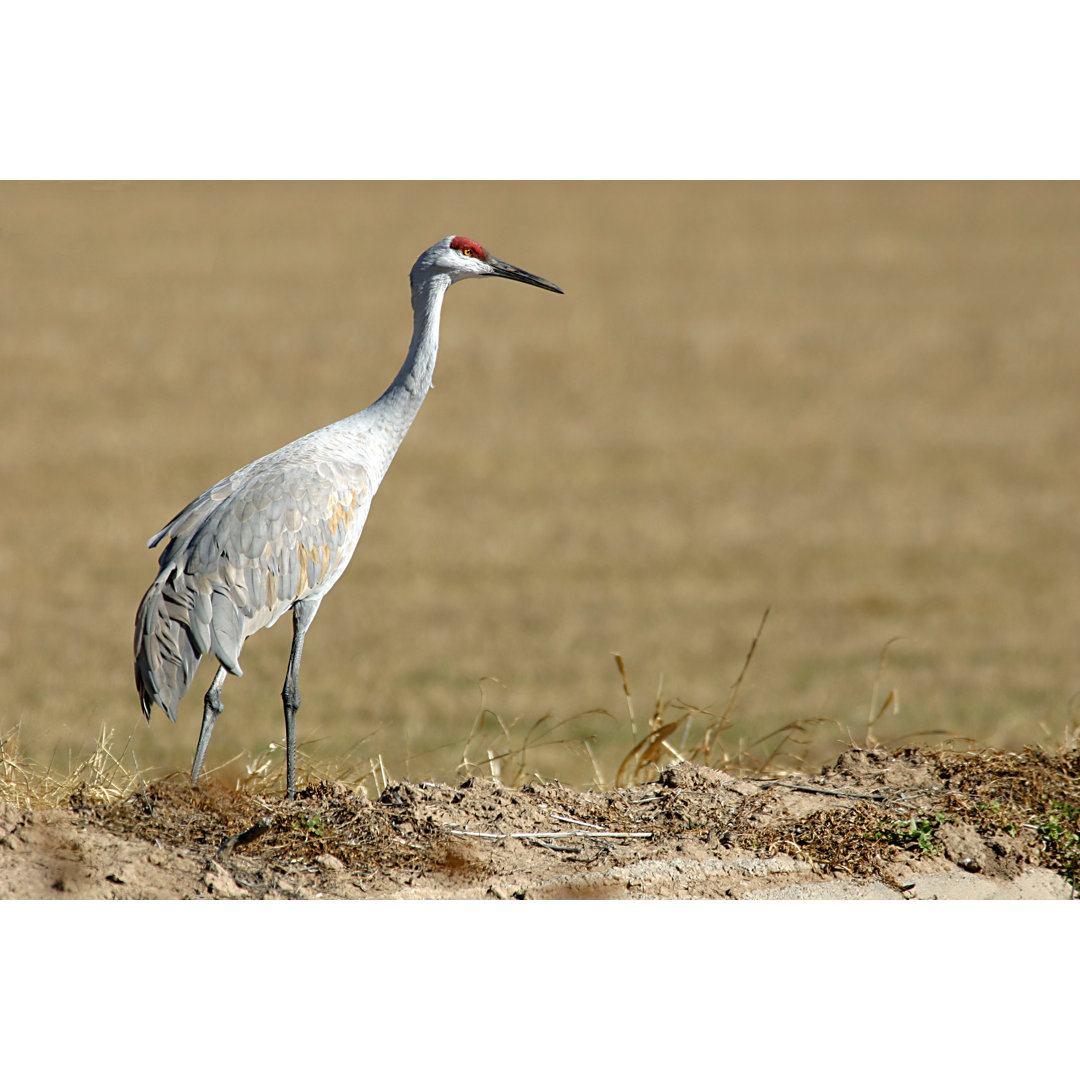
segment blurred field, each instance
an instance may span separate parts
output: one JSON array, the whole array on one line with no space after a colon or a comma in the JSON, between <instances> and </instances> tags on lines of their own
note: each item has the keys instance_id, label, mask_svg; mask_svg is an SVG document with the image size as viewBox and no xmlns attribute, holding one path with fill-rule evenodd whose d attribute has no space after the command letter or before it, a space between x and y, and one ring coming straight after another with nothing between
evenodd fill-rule
<instances>
[{"instance_id":1,"label":"blurred field","mask_svg":"<svg viewBox=\"0 0 1080 1080\"><path fill-rule=\"evenodd\" d=\"M368 405L396 373L410 336L407 272L419 251L451 231L473 236L502 257L562 285L563 298L499 281L461 284L447 296L435 388L382 487L352 567L323 604L305 652L299 732L313 758L382 759L394 777L452 777L483 696L520 739L533 719L609 709L556 729L552 739L596 734L593 753L607 783L632 743L613 651L625 656L640 720L649 713L661 672L666 695L722 708L765 606L772 612L732 715L732 746L802 717L825 716L863 736L881 648L894 637L877 700L897 687L901 709L878 726L881 738L939 728L1006 747L1062 739L1079 685L1080 577L1077 481L1080 447L1080 186L1056 184L408 184L0 185L0 350L6 391L0 404L0 732L20 723L24 752L61 765L89 748L103 725L132 738L140 766L188 767L212 667L204 663L174 729L159 712L147 729L132 684L133 613L157 566L144 541L189 500L231 470L305 432ZM208 764L258 752L281 737L280 698L291 629L285 620L247 643L244 680L229 680ZM574 742L531 754L531 766L571 783L596 782L591 762ZM501 745L490 718L472 750Z\"/></svg>"}]
</instances>

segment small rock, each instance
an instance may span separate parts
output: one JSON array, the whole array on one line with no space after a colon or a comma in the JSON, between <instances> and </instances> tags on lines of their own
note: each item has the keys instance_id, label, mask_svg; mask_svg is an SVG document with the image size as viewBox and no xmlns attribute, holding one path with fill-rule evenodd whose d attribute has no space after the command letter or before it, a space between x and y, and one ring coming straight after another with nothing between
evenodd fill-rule
<instances>
[{"instance_id":1,"label":"small rock","mask_svg":"<svg viewBox=\"0 0 1080 1080\"><path fill-rule=\"evenodd\" d=\"M342 871L346 869L345 863L337 857L328 853L319 856L314 860L316 864L327 870L338 871Z\"/></svg>"},{"instance_id":2,"label":"small rock","mask_svg":"<svg viewBox=\"0 0 1080 1080\"><path fill-rule=\"evenodd\" d=\"M704 766L699 766L683 762L664 769L660 775L659 781L664 787L697 790L706 790L723 786L733 778L721 771Z\"/></svg>"},{"instance_id":3,"label":"small rock","mask_svg":"<svg viewBox=\"0 0 1080 1080\"><path fill-rule=\"evenodd\" d=\"M24 820L24 815L12 804L0 801L0 833L6 834L14 831ZM29 819L31 815L27 814L25 818Z\"/></svg>"}]
</instances>

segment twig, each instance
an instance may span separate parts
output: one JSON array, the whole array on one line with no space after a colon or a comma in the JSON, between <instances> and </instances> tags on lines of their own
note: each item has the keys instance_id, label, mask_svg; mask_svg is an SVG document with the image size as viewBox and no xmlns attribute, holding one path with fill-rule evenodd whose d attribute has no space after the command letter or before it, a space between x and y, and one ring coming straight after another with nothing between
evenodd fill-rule
<instances>
[{"instance_id":1,"label":"twig","mask_svg":"<svg viewBox=\"0 0 1080 1080\"><path fill-rule=\"evenodd\" d=\"M492 833L469 830L448 829L449 834L457 836L463 836L501 840L510 838L531 840L532 839L564 839L588 837L621 838L651 838L654 834L650 832L578 831L544 832L532 833Z\"/></svg>"},{"instance_id":2,"label":"twig","mask_svg":"<svg viewBox=\"0 0 1080 1080\"><path fill-rule=\"evenodd\" d=\"M563 853L576 854L580 853L581 848L576 846L569 846L554 844L542 839L534 837L530 838L529 842L535 845L554 852Z\"/></svg>"},{"instance_id":3,"label":"twig","mask_svg":"<svg viewBox=\"0 0 1080 1080\"><path fill-rule=\"evenodd\" d=\"M862 799L877 801L886 801L893 796L889 794L872 793L872 794L855 792L791 783L779 780L764 783L762 787L782 786L796 791L847 798Z\"/></svg>"},{"instance_id":4,"label":"twig","mask_svg":"<svg viewBox=\"0 0 1080 1080\"><path fill-rule=\"evenodd\" d=\"M273 817L266 816L258 820L255 825L241 833L230 837L223 841L218 850L217 854L219 858L230 853L235 848L257 839L270 829L273 824Z\"/></svg>"},{"instance_id":5,"label":"twig","mask_svg":"<svg viewBox=\"0 0 1080 1080\"><path fill-rule=\"evenodd\" d=\"M597 830L602 830L603 826L598 825L551 812L551 817L556 820Z\"/></svg>"}]
</instances>

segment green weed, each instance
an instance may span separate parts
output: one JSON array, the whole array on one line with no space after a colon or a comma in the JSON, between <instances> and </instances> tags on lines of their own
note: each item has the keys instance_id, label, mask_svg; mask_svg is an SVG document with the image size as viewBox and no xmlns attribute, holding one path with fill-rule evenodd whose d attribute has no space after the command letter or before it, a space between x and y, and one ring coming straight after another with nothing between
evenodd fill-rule
<instances>
[{"instance_id":1,"label":"green weed","mask_svg":"<svg viewBox=\"0 0 1080 1080\"><path fill-rule=\"evenodd\" d=\"M1080 807L1055 799L1048 806L1043 817L1035 823L1040 840L1048 856L1048 865L1060 872L1075 889L1080 889Z\"/></svg>"},{"instance_id":2,"label":"green weed","mask_svg":"<svg viewBox=\"0 0 1080 1080\"><path fill-rule=\"evenodd\" d=\"M316 836L323 836L325 832L325 828L320 815L317 814L309 816L299 816L293 823L293 827L300 830Z\"/></svg>"},{"instance_id":3,"label":"green weed","mask_svg":"<svg viewBox=\"0 0 1080 1080\"><path fill-rule=\"evenodd\" d=\"M916 851L929 855L937 854L938 850L935 840L937 829L947 821L947 816L939 812L930 817L913 817L909 820L892 822L871 831L868 835L868 839L879 841L893 845L905 850Z\"/></svg>"}]
</instances>

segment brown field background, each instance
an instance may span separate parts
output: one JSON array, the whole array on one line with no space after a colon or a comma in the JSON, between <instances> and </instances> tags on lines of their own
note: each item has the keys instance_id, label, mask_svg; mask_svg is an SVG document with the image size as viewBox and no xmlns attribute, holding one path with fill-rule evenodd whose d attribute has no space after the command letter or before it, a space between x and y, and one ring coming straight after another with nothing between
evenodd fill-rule
<instances>
[{"instance_id":1,"label":"brown field background","mask_svg":"<svg viewBox=\"0 0 1080 1080\"><path fill-rule=\"evenodd\" d=\"M202 665L175 728L158 712L146 727L132 686L133 613L157 566L144 541L190 499L245 462L370 403L396 373L410 338L407 272L418 252L451 231L473 236L503 258L561 284L565 297L500 281L462 283L447 296L436 385L380 491L352 566L323 604L305 650L299 735L312 759L366 764L380 755L390 776L451 779L484 696L519 743L535 719L609 709L545 731L569 742L533 751L529 766L577 785L596 781L578 738L587 734L605 782L633 743L613 651L625 656L642 732L662 672L665 696L722 709L766 605L772 611L724 736L733 748L798 718L826 716L839 723L826 738L863 737L882 647L894 637L876 700L896 687L901 708L877 725L881 739L936 729L1009 747L1063 739L1080 685L1077 482L1080 477L1080 186L1069 184L360 183L356 184L6 184L0 185L0 348L6 392L0 405L0 732L17 726L23 752L62 768L110 728L146 768L188 768L212 666ZM243 680L229 679L208 764L245 761L281 738L280 696L291 632L286 619L245 646ZM499 752L506 740L491 717L469 753Z\"/></svg>"}]
</instances>

